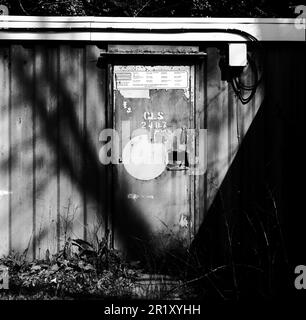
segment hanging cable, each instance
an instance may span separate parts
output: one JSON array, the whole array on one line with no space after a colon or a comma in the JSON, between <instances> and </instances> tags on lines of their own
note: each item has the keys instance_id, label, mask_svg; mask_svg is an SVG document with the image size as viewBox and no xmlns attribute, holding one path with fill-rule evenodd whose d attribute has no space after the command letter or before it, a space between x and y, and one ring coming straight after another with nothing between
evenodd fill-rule
<instances>
[{"instance_id":1,"label":"hanging cable","mask_svg":"<svg viewBox=\"0 0 306 320\"><path fill-rule=\"evenodd\" d=\"M237 97L238 97L242 104L246 104L250 102L254 96L260 83L262 79L262 77L259 78L258 69L256 64L249 54L247 56L248 63L254 75L255 79L254 78L254 83L250 85L248 85L242 82L241 77L242 76L236 76L231 78L230 81L234 91ZM244 96L245 92L250 92L248 96L246 97Z\"/></svg>"}]
</instances>

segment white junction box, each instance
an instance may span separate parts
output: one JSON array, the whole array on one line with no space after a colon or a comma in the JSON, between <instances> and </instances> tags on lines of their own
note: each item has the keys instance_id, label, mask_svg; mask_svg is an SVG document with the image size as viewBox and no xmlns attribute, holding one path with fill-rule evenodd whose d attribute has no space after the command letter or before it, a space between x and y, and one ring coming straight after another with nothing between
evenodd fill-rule
<instances>
[{"instance_id":1,"label":"white junction box","mask_svg":"<svg viewBox=\"0 0 306 320\"><path fill-rule=\"evenodd\" d=\"M245 43L230 43L229 46L229 66L234 67L245 67L247 64L247 44Z\"/></svg>"}]
</instances>

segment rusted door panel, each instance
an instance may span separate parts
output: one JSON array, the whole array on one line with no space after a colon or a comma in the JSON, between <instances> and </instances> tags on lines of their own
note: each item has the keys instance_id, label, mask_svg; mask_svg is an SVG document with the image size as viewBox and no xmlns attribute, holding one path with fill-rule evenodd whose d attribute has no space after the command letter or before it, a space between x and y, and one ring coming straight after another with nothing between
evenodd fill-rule
<instances>
[{"instance_id":1,"label":"rusted door panel","mask_svg":"<svg viewBox=\"0 0 306 320\"><path fill-rule=\"evenodd\" d=\"M121 247L120 234L116 237L116 225L121 223L118 219L126 213L129 215L137 215L142 223L146 233L139 241L148 242L161 249L174 245L185 246L189 244L192 230L192 207L190 196L192 179L188 170L188 157L183 149L187 142L187 129L193 127L193 66L121 66L114 66L114 124L120 138L119 164L115 165L116 177L114 184L115 189L114 222L116 245ZM128 231L130 239L138 238L139 232L132 227ZM174 132L178 133L174 138L170 137Z\"/></svg>"}]
</instances>

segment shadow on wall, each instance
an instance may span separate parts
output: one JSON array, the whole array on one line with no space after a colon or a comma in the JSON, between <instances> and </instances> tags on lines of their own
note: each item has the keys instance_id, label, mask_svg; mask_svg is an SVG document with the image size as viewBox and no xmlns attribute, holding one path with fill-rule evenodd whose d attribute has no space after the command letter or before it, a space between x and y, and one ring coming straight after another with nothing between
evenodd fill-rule
<instances>
[{"instance_id":1,"label":"shadow on wall","mask_svg":"<svg viewBox=\"0 0 306 320\"><path fill-rule=\"evenodd\" d=\"M291 282L290 273L296 265L306 263L302 253L295 253L295 248L301 248L301 243L306 243L300 208L304 206L304 190L298 184L305 179L305 156L301 151L305 135L305 45L291 45L289 49L271 45L267 48L265 82L266 98L243 141L234 161L221 186L192 246L194 260L189 262L191 276L202 275L201 287L204 295L221 297L245 295L265 296L279 293L278 289L287 289ZM81 238L90 236L86 231L93 212L102 222L103 226L107 225L109 195L105 169L98 161L98 134L105 124L102 99L92 100L97 89L102 91L105 81L105 74L96 75L95 56L87 57L89 48L48 48L15 46L8 50L12 79L10 91L10 156L0 164L1 175L9 166L11 184L13 193L10 197L10 249L23 250L31 240L30 252L37 256L39 247L47 248L46 238L57 239L57 248L61 245L64 237L62 226L63 216L75 198L79 202L75 207L79 224L71 226ZM129 205L125 205L124 191L120 200L123 208L132 208L121 213L117 229L127 252L142 254L142 247L138 239L149 245L150 228L139 212ZM40 228L39 219L43 215L46 221ZM92 67L79 68L91 60ZM55 219L54 234L49 232ZM43 85L44 90L36 90L38 84ZM49 202L44 207L39 204ZM74 84L71 79L78 79ZM91 88L94 82L97 87Z\"/></svg>"},{"instance_id":2,"label":"shadow on wall","mask_svg":"<svg viewBox=\"0 0 306 320\"><path fill-rule=\"evenodd\" d=\"M105 98L95 98L105 91L106 75L96 67L97 52L90 52L91 46L85 47L61 46L60 48L36 46L32 47L13 46L8 53L8 58L11 65L11 88L10 133L11 149L10 156L0 167L10 167L12 194L10 200L10 247L16 250L22 250L31 242L31 250L37 258L57 239L57 251L68 236L89 238L88 226L93 223L107 228L111 193L105 168L99 163L98 156L99 148L98 135L105 126ZM214 52L208 56L213 60L208 64L210 81L209 99L211 100L209 113L210 131L220 140L210 139L214 155L209 166L214 167L217 161L219 170L225 172L227 168L227 157L231 157L235 149L229 155L226 148L221 148L219 144L224 137L220 132L226 132L230 118L222 109L229 94L226 87L221 86L218 64L218 54ZM154 251L151 244L150 228L136 208L127 203L126 192L122 192L117 199L124 210L118 213L120 217L116 221L118 236L128 256L139 258L145 253ZM93 214L98 217L97 222L91 221ZM251 110L247 109L245 116L250 117ZM219 147L226 152L220 157ZM125 181L121 181L124 190Z\"/></svg>"},{"instance_id":3,"label":"shadow on wall","mask_svg":"<svg viewBox=\"0 0 306 320\"><path fill-rule=\"evenodd\" d=\"M81 47L65 46L57 47L27 46L13 45L7 52L6 62L10 68L10 94L7 98L7 102L10 106L8 121L10 121L9 130L10 152L0 165L1 169L9 168L9 177L12 193L9 199L9 249L22 252L28 245L28 257L37 257L48 248L59 250L67 236L89 238L89 226L94 223L100 228L99 235L103 236L104 228L108 228L108 203L110 195L110 190L107 184L106 168L100 164L98 156L100 146L98 140L99 134L105 125L104 99L95 97L101 95L106 82L105 73L96 68L96 56L92 46ZM122 242L128 244L126 249L135 251L131 234L146 241L149 233L149 227L137 211L131 212L127 209L121 216L117 228ZM122 207L129 208L123 204L128 200L121 197ZM64 224L69 230L64 231ZM63 221L68 217L71 221Z\"/></svg>"},{"instance_id":4,"label":"shadow on wall","mask_svg":"<svg viewBox=\"0 0 306 320\"><path fill-rule=\"evenodd\" d=\"M197 274L206 275L201 282L201 287L208 291L202 294L224 298L238 298L240 294L245 295L265 296L269 294L275 280L275 273L279 271L279 266L285 263L286 253L280 221L278 204L274 207L276 200L275 189L267 181L265 175L268 169L265 161L264 112L265 105L262 105L242 143L230 168L204 220L192 245L192 251L194 255L194 261L193 278Z\"/></svg>"},{"instance_id":5,"label":"shadow on wall","mask_svg":"<svg viewBox=\"0 0 306 320\"><path fill-rule=\"evenodd\" d=\"M304 206L304 192L300 182L305 180L305 153L300 152L305 136L305 109L306 97L304 88L305 84L305 44L265 44L266 53L265 58L265 99L240 147L238 152L206 216L192 245L192 261L191 278L199 278L198 289L206 297L215 297L223 299L253 296L262 298L298 294L294 287L294 270L297 265L305 264L305 251L302 244L306 242L304 229L305 225L301 210Z\"/></svg>"}]
</instances>

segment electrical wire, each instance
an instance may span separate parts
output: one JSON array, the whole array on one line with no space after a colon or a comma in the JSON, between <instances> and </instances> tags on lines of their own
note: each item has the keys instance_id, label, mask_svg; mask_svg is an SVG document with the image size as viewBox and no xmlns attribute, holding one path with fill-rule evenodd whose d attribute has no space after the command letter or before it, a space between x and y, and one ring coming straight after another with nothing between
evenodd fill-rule
<instances>
[{"instance_id":1,"label":"electrical wire","mask_svg":"<svg viewBox=\"0 0 306 320\"><path fill-rule=\"evenodd\" d=\"M258 79L258 72L256 64L251 58L250 55L247 56L249 64L254 71L255 79L254 84L250 85L244 84L239 77L234 77L229 80L231 84L235 93L243 105L244 105L250 102L254 96L256 92L257 88L261 81L262 78ZM221 32L234 34L239 35L245 39L249 40L251 42L257 42L258 44L258 39L249 33L238 29L224 28L192 29L190 30L182 28L173 28L169 29L163 30L150 29L145 32L164 33L185 33L192 32L196 33L205 32ZM107 31L112 32L117 32L121 30L123 32L131 31L136 33L139 32L144 32L144 30L139 28L122 29L118 28L108 28ZM251 91L248 97L244 97L244 91Z\"/></svg>"},{"instance_id":2,"label":"electrical wire","mask_svg":"<svg viewBox=\"0 0 306 320\"><path fill-rule=\"evenodd\" d=\"M247 58L250 67L253 72L255 79L253 84L251 85L247 85L242 82L241 77L233 77L230 81L234 91L237 96L243 105L244 105L250 102L254 96L260 83L262 79L262 77L259 78L258 71L255 61L253 60L249 54L248 53ZM245 98L244 93L247 91L251 93L246 97Z\"/></svg>"},{"instance_id":3,"label":"electrical wire","mask_svg":"<svg viewBox=\"0 0 306 320\"><path fill-rule=\"evenodd\" d=\"M104 29L108 32L119 32L148 33L168 34L183 33L228 33L238 35L247 40L254 42L258 42L258 39L249 33L242 30L237 29L233 28L196 28L192 29L180 28L158 29L148 29L148 30L136 27L134 28L113 28L111 27Z\"/></svg>"}]
</instances>

